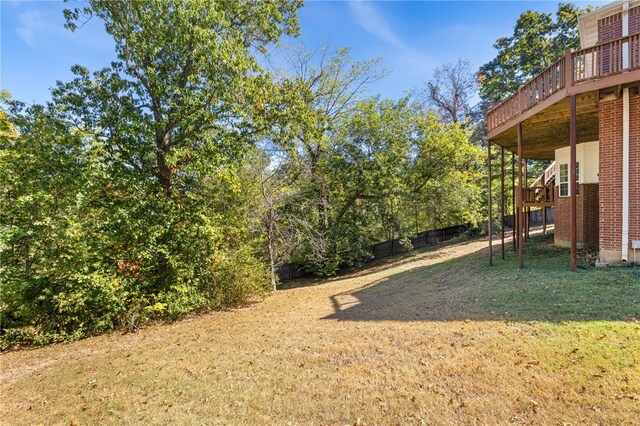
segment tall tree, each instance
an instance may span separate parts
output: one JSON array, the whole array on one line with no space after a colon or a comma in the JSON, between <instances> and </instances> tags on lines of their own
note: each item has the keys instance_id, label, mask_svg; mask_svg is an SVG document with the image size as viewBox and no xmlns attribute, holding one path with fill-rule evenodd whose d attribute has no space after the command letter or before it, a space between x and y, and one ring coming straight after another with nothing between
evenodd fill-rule
<instances>
[{"instance_id":1,"label":"tall tree","mask_svg":"<svg viewBox=\"0 0 640 426\"><path fill-rule=\"evenodd\" d=\"M355 61L350 57L350 48L340 48L332 56L329 46L324 45L311 52L304 48L292 49L286 52L286 57L289 67L290 77L301 90L304 104L308 109L309 114L296 138L295 143L304 156L303 166L307 169L304 174L308 176L310 188L315 194L315 200L319 223L320 231L324 232L330 225L328 190L323 172L323 160L329 144L342 119L351 112L365 91L374 83L386 75L386 71L379 68L380 59Z\"/></svg>"},{"instance_id":2,"label":"tall tree","mask_svg":"<svg viewBox=\"0 0 640 426\"><path fill-rule=\"evenodd\" d=\"M255 1L169 0L129 1L91 0L86 8L65 11L68 28L80 30L79 22L92 16L101 19L115 43L118 60L106 68L93 73L80 66L74 66L75 79L67 83L59 82L47 106L15 107L6 112L16 134L0 134L0 188L3 198L0 240L0 320L3 330L34 330L39 341L67 339L137 323L148 318L174 318L194 310L241 302L268 289L269 282L262 249L262 239L250 233L252 197L255 183L246 171L251 146L279 115L271 106L280 104L282 91L252 56L257 49L265 49L284 33L295 34L298 26L295 13L301 2L278 0ZM4 210L5 196L15 208Z\"/></svg>"},{"instance_id":3,"label":"tall tree","mask_svg":"<svg viewBox=\"0 0 640 426\"><path fill-rule=\"evenodd\" d=\"M291 92L299 94L297 101L288 103L295 105L287 110L289 114L286 130L273 136L273 141L284 151L287 174L295 177L295 192L287 214L288 219L298 223L290 229L298 235L290 240L299 241L303 259L316 259L312 263L319 265L332 263L331 259L335 259L336 245L331 234L333 216L331 194L331 179L328 166L328 154L341 123L354 109L368 88L387 73L379 67L380 60L355 61L351 58L349 49L339 49L333 53L326 44L310 51L303 47L286 49L282 54L286 69L282 70L281 85ZM326 270L334 271L335 264Z\"/></svg>"},{"instance_id":4,"label":"tall tree","mask_svg":"<svg viewBox=\"0 0 640 426\"><path fill-rule=\"evenodd\" d=\"M436 110L446 122L455 123L468 124L472 116L472 110L471 99L474 95L476 90L476 77L469 62L460 58L456 63L443 65L435 69L431 80L426 83L426 87L418 91L418 97L428 105Z\"/></svg>"},{"instance_id":5,"label":"tall tree","mask_svg":"<svg viewBox=\"0 0 640 426\"><path fill-rule=\"evenodd\" d=\"M282 33L296 34L298 29L295 13L302 1L269 0L261 1L159 0L139 1L109 0L89 0L89 7L65 11L68 29L77 30L79 21L95 16L104 21L106 32L113 37L119 62L101 72L104 77L103 87L114 95L106 99L97 99L95 108L121 109L128 116L140 121L137 137L142 144L152 143L151 150L155 157L154 174L164 193L171 193L174 178L203 142L202 135L207 132L211 134L227 127L232 119L246 118L249 102L260 101L261 92L258 87L263 83L256 60L251 53L251 49L263 49L270 43L276 42ZM242 141L241 137L233 141L231 148ZM128 152L139 147L121 147Z\"/></svg>"}]
</instances>

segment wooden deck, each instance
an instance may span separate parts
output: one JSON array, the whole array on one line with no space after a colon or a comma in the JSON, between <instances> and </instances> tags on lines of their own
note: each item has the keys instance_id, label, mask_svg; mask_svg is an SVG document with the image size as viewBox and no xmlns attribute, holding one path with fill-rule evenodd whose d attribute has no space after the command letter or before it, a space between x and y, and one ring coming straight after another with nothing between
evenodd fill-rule
<instances>
[{"instance_id":1,"label":"wooden deck","mask_svg":"<svg viewBox=\"0 0 640 426\"><path fill-rule=\"evenodd\" d=\"M517 151L517 124L522 123L524 157L532 159L553 159L555 149L568 145L569 137L569 97L575 94L577 107L577 143L598 140L598 104L600 93L603 89L619 90L622 86L640 83L640 33L574 52L568 52L565 56L521 87L519 91L488 112L486 117L488 137L492 142L513 152Z\"/></svg>"}]
</instances>

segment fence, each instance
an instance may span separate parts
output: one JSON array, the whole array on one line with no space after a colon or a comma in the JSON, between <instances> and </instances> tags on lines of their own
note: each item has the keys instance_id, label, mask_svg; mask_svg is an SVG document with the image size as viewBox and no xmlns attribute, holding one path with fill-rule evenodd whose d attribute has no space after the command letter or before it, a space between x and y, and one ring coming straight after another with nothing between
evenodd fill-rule
<instances>
[{"instance_id":1,"label":"fence","mask_svg":"<svg viewBox=\"0 0 640 426\"><path fill-rule=\"evenodd\" d=\"M410 239L414 250L447 240L459 235L467 230L467 225L459 225L435 230L421 232ZM372 245L369 249L372 255L370 262L397 254L409 251L401 244L400 239L394 239ZM276 272L281 282L303 277L312 275L304 270L302 266L294 263L280 265Z\"/></svg>"},{"instance_id":2,"label":"fence","mask_svg":"<svg viewBox=\"0 0 640 426\"><path fill-rule=\"evenodd\" d=\"M538 210L532 210L530 213L530 225L533 227L538 226L542 226L542 209ZM553 224L555 217L554 208L546 208L546 224ZM505 228L513 229L513 215L509 215L504 217L505 221Z\"/></svg>"}]
</instances>

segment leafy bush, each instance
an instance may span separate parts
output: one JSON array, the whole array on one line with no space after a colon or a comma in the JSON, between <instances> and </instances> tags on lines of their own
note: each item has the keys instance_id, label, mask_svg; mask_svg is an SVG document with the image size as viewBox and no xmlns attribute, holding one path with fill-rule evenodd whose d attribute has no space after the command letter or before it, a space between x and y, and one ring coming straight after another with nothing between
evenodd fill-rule
<instances>
[{"instance_id":1,"label":"leafy bush","mask_svg":"<svg viewBox=\"0 0 640 426\"><path fill-rule=\"evenodd\" d=\"M247 204L251 201L245 193L249 183L242 181L242 163L220 175L215 185L205 182L199 184L202 195L178 188L168 197L148 181L148 177L116 164L105 161L105 146L94 140L90 145L79 135L68 132L55 110L35 107L13 117L23 134L4 135L0 141L0 195L3 201L0 219L0 316L3 348L21 343L40 344L71 340L116 329L131 329L151 320L173 320L195 311L240 304L265 294L269 287L269 279L259 251L261 240L248 234ZM206 203L210 198L225 199L223 204Z\"/></svg>"}]
</instances>

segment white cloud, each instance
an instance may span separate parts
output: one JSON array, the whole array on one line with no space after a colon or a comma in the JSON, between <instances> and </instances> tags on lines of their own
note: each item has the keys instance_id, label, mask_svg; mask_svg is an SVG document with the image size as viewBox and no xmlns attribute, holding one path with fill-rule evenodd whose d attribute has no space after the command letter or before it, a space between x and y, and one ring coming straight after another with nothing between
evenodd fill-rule
<instances>
[{"instance_id":1,"label":"white cloud","mask_svg":"<svg viewBox=\"0 0 640 426\"><path fill-rule=\"evenodd\" d=\"M348 3L354 15L356 22L364 29L381 40L395 47L406 49L407 47L393 31L388 23L372 4L361 1L352 1Z\"/></svg>"},{"instance_id":2,"label":"white cloud","mask_svg":"<svg viewBox=\"0 0 640 426\"><path fill-rule=\"evenodd\" d=\"M366 31L386 44L393 49L390 56L385 57L385 63L391 66L395 73L408 77L425 76L432 71L434 66L438 61L425 52L417 49L411 46L400 38L394 31L391 25L382 13L376 8L372 2L356 1L350 1L349 5L356 23Z\"/></svg>"},{"instance_id":3,"label":"white cloud","mask_svg":"<svg viewBox=\"0 0 640 426\"><path fill-rule=\"evenodd\" d=\"M14 8L16 8L20 6L22 2L21 0L5 0L5 1L1 3L4 5L8 5Z\"/></svg>"},{"instance_id":4,"label":"white cloud","mask_svg":"<svg viewBox=\"0 0 640 426\"><path fill-rule=\"evenodd\" d=\"M19 15L19 25L16 30L21 39L27 44L33 48L35 45L38 34L47 29L48 25L42 15L39 11L29 11Z\"/></svg>"},{"instance_id":5,"label":"white cloud","mask_svg":"<svg viewBox=\"0 0 640 426\"><path fill-rule=\"evenodd\" d=\"M57 2L33 2L23 4L30 9L17 14L15 30L20 39L31 48L55 50L59 49L60 44L64 44L68 51L55 53L58 54L75 54L67 47L82 48L112 54L114 43L112 39L105 31L102 23L98 18L91 19L74 32L67 30L64 26L63 10L68 5Z\"/></svg>"}]
</instances>

